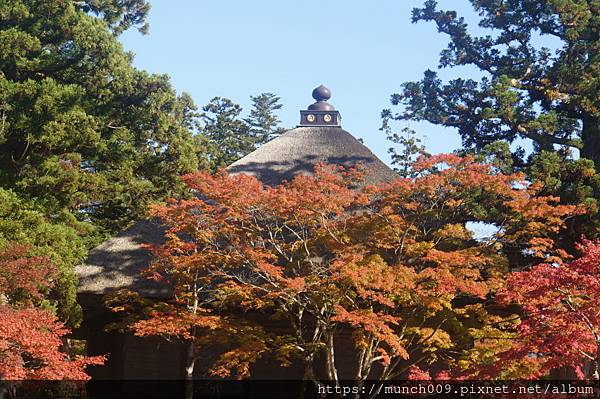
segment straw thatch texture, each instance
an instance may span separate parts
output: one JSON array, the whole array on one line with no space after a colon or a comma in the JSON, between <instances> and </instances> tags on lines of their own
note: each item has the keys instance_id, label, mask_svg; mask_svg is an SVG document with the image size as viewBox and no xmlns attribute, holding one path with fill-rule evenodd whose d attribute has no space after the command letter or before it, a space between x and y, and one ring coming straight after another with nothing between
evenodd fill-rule
<instances>
[{"instance_id":1,"label":"straw thatch texture","mask_svg":"<svg viewBox=\"0 0 600 399\"><path fill-rule=\"evenodd\" d=\"M367 183L379 183L397 178L397 174L379 159L366 147L345 130L335 127L301 127L288 131L279 137L265 144L258 149L232 164L228 168L229 173L244 173L252 175L268 185L278 185L284 180L291 180L296 174L307 174L312 172L315 164L322 162L330 164L341 164L347 166L352 166L360 163L365 167Z\"/></svg>"},{"instance_id":2,"label":"straw thatch texture","mask_svg":"<svg viewBox=\"0 0 600 399\"><path fill-rule=\"evenodd\" d=\"M367 183L378 183L392 180L397 177L396 173L375 156L371 151L343 129L335 127L301 127L289 131L232 164L228 169L231 174L244 173L252 175L268 185L276 185L298 174L307 174L312 172L315 164L321 162L351 166L359 163L364 165ZM151 259L150 253L141 246L145 244L156 244L162 242L164 230L155 222L144 220L136 223L128 229L113 237L91 251L87 263L76 268L79 279L78 293L104 294L118 288L131 288L148 297L161 297L169 294L138 274L148 265Z\"/></svg>"}]
</instances>

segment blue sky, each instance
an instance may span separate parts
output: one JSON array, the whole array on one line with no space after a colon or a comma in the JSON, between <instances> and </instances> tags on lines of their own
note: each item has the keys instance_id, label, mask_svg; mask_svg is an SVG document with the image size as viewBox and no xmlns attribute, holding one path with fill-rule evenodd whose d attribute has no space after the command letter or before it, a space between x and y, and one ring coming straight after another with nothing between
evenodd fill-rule
<instances>
[{"instance_id":1,"label":"blue sky","mask_svg":"<svg viewBox=\"0 0 600 399\"><path fill-rule=\"evenodd\" d=\"M264 92L273 92L280 96L283 106L280 116L285 127L294 127L299 121L299 111L312 103L311 90L322 83L330 88L333 95L330 101L342 114L344 128L362 139L385 163L390 161L386 150L390 145L379 130L381 109L388 108L390 95L398 91L402 82L419 79L426 68L437 68L439 52L446 46L447 38L438 32L432 23L410 23L411 9L422 4L422 0L379 0L373 1L343 0L302 0L292 1L258 0L252 1L232 0L211 1L155 0L152 4L149 35L142 35L133 29L120 37L126 49L135 53L135 65L151 72L169 74L177 91L190 93L198 106L202 106L215 96L228 97L248 110L251 96ZM421 136L428 150L433 153L452 151L460 146L460 138L455 131L422 123L411 123ZM455 9L469 21L476 21L468 0L441 0L440 5L445 8ZM441 72L443 78L478 75L476 70L466 67Z\"/></svg>"}]
</instances>

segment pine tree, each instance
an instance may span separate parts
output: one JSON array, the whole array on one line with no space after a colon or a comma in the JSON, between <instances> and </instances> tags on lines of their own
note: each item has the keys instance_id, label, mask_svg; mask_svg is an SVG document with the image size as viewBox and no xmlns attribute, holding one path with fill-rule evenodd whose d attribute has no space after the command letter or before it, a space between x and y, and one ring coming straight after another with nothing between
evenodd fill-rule
<instances>
[{"instance_id":1,"label":"pine tree","mask_svg":"<svg viewBox=\"0 0 600 399\"><path fill-rule=\"evenodd\" d=\"M594 161L600 169L600 100L597 78L600 65L600 50L598 46L600 27L600 6L597 1L533 0L498 1L494 0L469 0L480 17L479 26L488 32L478 36L470 32L464 18L458 16L456 12L439 10L435 0L427 0L423 7L413 9L412 22L433 21L439 31L449 36L451 42L441 53L439 66L443 68L470 65L477 67L484 74L481 79L456 78L444 84L433 70L427 70L421 81L404 83L401 92L392 96L392 104L402 106L393 118L400 120L425 120L438 125L457 128L466 147L480 148L499 140L511 142L519 138L532 140L536 151L554 151L556 146L580 149L581 156ZM559 43L558 49L554 51L539 44L538 35L550 37ZM518 161L525 161L515 154Z\"/></svg>"},{"instance_id":2,"label":"pine tree","mask_svg":"<svg viewBox=\"0 0 600 399\"><path fill-rule=\"evenodd\" d=\"M242 107L229 99L220 97L214 97L208 104L203 107L203 112L201 116L203 124L200 130L202 134L208 141L210 157L210 161L213 169L225 167L249 153L255 149L256 141L252 134L250 126L246 122L239 117L242 112Z\"/></svg>"},{"instance_id":3,"label":"pine tree","mask_svg":"<svg viewBox=\"0 0 600 399\"><path fill-rule=\"evenodd\" d=\"M198 117L192 99L186 94L176 95L166 75L153 75L133 67L131 54L126 52L118 41L118 34L131 26L146 31L145 18L150 6L143 0L58 1L40 0L10 0L0 2L0 246L11 241L28 244L33 254L47 257L57 268L53 286L45 293L49 309L70 326L76 326L82 317L76 299L76 279L73 268L84 260L87 250L107 235L116 231L144 214L147 204L168 196L185 194L186 188L179 175L206 166L206 144L192 133Z\"/></svg>"},{"instance_id":4,"label":"pine tree","mask_svg":"<svg viewBox=\"0 0 600 399\"><path fill-rule=\"evenodd\" d=\"M84 1L79 1L78 5L82 11L94 14L101 17L108 25L111 30L117 35L122 32L134 26L142 33L147 33L149 28L146 18L150 9L150 4L144 0L86 0Z\"/></svg>"},{"instance_id":5,"label":"pine tree","mask_svg":"<svg viewBox=\"0 0 600 399\"><path fill-rule=\"evenodd\" d=\"M387 110L382 113L383 124L380 130L386 134L387 140L399 146L399 148L393 147L389 147L388 152L392 158L391 162L399 176L404 178L409 177L414 177L412 166L417 157L422 155L427 156L425 149L415 131L409 127L404 127L400 133L393 131L391 124L391 118L390 114Z\"/></svg>"},{"instance_id":6,"label":"pine tree","mask_svg":"<svg viewBox=\"0 0 600 399\"><path fill-rule=\"evenodd\" d=\"M256 145L259 146L276 137L283 133L284 129L278 126L281 122L275 112L283 107L279 102L281 98L272 93L262 93L256 96L251 96L252 106L249 117L244 120L250 126L250 130L255 137Z\"/></svg>"},{"instance_id":7,"label":"pine tree","mask_svg":"<svg viewBox=\"0 0 600 399\"><path fill-rule=\"evenodd\" d=\"M149 74L132 67L132 57L117 40L117 34L128 27L137 26L143 29L148 6L141 0L118 2L113 0L85 1L11 0L0 5L0 186L14 190L23 197L36 198L51 213L67 211L84 221L90 221L112 232L140 216L146 204L184 189L178 175L198 169L204 151L190 129L196 116L190 96L175 94L167 76Z\"/></svg>"}]
</instances>

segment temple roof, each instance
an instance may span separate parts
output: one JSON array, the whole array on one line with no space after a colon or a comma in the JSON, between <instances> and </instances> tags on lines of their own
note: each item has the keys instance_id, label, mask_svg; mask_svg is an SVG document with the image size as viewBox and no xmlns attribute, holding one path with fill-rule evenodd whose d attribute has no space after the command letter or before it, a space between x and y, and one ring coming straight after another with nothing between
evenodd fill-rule
<instances>
[{"instance_id":1,"label":"temple roof","mask_svg":"<svg viewBox=\"0 0 600 399\"><path fill-rule=\"evenodd\" d=\"M148 267L152 258L150 252L142 246L146 244L161 244L164 240L164 229L157 221L141 220L101 244L90 251L86 263L76 267L75 271L79 279L78 293L101 294L106 294L116 289L125 288L132 289L148 297L167 297L170 293L163 287L148 279L141 277L141 272Z\"/></svg>"},{"instance_id":2,"label":"temple roof","mask_svg":"<svg viewBox=\"0 0 600 399\"><path fill-rule=\"evenodd\" d=\"M243 173L255 176L265 184L273 186L292 179L295 175L312 173L317 163L339 164L346 166L355 166L361 163L365 169L367 183L377 183L389 181L399 176L378 158L371 151L348 132L338 127L299 127L288 131L282 135L270 141L246 156L230 165L227 169L231 174Z\"/></svg>"},{"instance_id":3,"label":"temple roof","mask_svg":"<svg viewBox=\"0 0 600 399\"><path fill-rule=\"evenodd\" d=\"M363 165L366 183L373 184L391 181L399 176L353 136L339 126L339 120L331 120L332 126L324 126L318 123L318 119L314 119L315 126L302 126L288 131L257 149L229 166L228 171L233 174L243 173L255 176L264 184L274 186L299 174L310 174L317 163L339 164L347 166ZM76 272L79 278L78 293L104 294L118 288L128 288L133 289L148 297L163 297L169 294L151 281L141 278L139 274L151 261L151 254L143 248L143 244L160 244L163 240L164 229L156 222L143 219L90 251L86 264L77 267ZM330 95L329 90L320 85L313 94L318 103L326 101ZM302 118L307 124L306 116L314 111L309 110L301 111Z\"/></svg>"}]
</instances>

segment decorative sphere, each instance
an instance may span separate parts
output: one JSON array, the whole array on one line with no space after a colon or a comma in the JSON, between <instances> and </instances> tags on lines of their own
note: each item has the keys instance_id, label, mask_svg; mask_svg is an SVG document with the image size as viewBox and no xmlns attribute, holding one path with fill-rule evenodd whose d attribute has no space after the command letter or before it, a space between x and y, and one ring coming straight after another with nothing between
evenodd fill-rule
<instances>
[{"instance_id":1,"label":"decorative sphere","mask_svg":"<svg viewBox=\"0 0 600 399\"><path fill-rule=\"evenodd\" d=\"M308 106L308 110L313 111L332 111L336 109L330 104L322 101L317 101L317 102Z\"/></svg>"},{"instance_id":2,"label":"decorative sphere","mask_svg":"<svg viewBox=\"0 0 600 399\"><path fill-rule=\"evenodd\" d=\"M314 89L312 93L312 97L317 101L326 101L331 98L331 91L326 87L322 85L320 85L320 86Z\"/></svg>"}]
</instances>

